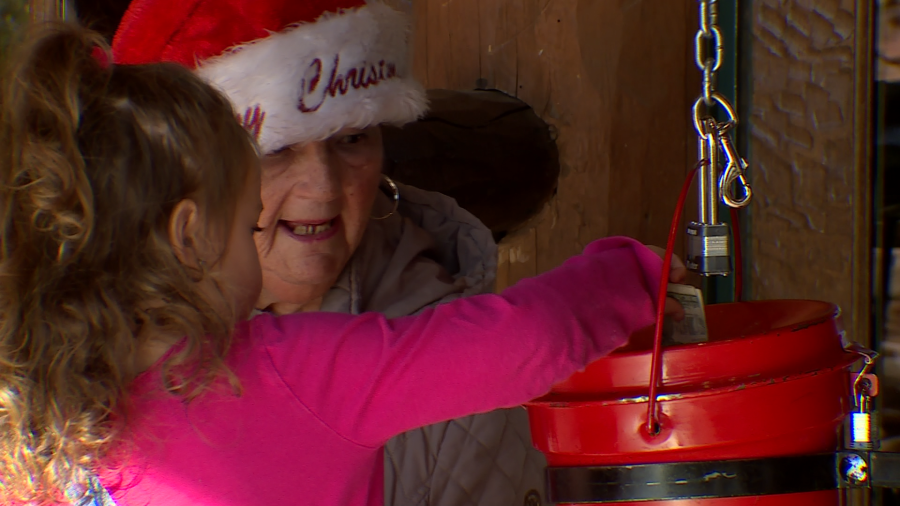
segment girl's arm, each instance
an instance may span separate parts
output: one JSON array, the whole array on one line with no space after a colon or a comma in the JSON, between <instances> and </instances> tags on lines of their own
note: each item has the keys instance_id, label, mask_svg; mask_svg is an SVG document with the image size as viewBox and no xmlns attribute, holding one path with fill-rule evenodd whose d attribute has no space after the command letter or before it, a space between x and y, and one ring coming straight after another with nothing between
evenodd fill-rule
<instances>
[{"instance_id":1,"label":"girl's arm","mask_svg":"<svg viewBox=\"0 0 900 506\"><path fill-rule=\"evenodd\" d=\"M275 369L294 394L320 420L345 437L361 445L376 447L404 431L436 422L520 404L544 394L552 387L589 363L624 344L632 332L654 322L654 294L659 281L661 262L659 256L635 241L623 237L594 241L585 251L551 272L521 281L498 295L488 294L461 299L424 311L420 315L389 320L374 312L356 316L327 313L306 313L277 318L266 315L253 320L254 329L266 342Z\"/></svg>"}]
</instances>

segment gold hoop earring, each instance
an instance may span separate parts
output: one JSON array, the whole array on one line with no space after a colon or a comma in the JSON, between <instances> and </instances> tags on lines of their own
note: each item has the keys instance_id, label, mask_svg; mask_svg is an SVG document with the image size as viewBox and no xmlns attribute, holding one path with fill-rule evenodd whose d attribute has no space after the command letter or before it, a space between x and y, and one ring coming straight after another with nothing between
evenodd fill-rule
<instances>
[{"instance_id":1,"label":"gold hoop earring","mask_svg":"<svg viewBox=\"0 0 900 506\"><path fill-rule=\"evenodd\" d=\"M386 175L382 174L382 177L391 189L392 190L392 194L391 198L393 202L393 207L391 211L387 214L383 216L379 217L370 217L371 219L376 220L382 220L387 218L393 215L397 211L399 204L400 198L400 194L399 189L395 182L391 178Z\"/></svg>"}]
</instances>

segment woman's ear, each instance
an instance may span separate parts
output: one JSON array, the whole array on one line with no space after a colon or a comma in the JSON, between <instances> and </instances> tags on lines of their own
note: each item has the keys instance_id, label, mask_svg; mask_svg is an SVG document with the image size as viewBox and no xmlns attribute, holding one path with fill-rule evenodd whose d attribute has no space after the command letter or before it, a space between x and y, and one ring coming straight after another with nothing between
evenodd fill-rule
<instances>
[{"instance_id":1,"label":"woman's ear","mask_svg":"<svg viewBox=\"0 0 900 506\"><path fill-rule=\"evenodd\" d=\"M201 259L201 254L197 247L202 243L199 236L201 232L199 211L196 202L190 199L184 199L176 204L170 216L168 230L169 242L176 257L183 266L190 270L200 269Z\"/></svg>"}]
</instances>

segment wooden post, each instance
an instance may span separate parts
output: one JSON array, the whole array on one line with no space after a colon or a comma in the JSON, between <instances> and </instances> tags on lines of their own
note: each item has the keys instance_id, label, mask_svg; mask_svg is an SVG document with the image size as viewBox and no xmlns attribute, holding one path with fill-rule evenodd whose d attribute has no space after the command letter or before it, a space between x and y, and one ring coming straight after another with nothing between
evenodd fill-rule
<instances>
[{"instance_id":1,"label":"wooden post","mask_svg":"<svg viewBox=\"0 0 900 506\"><path fill-rule=\"evenodd\" d=\"M749 23L753 38L749 66L752 83L749 154L755 195L750 211L750 284L752 299L811 298L840 304L850 339L869 345L871 277L871 217L869 104L871 85L871 15L867 0L832 0L815 3L803 0L756 0L751 3Z\"/></svg>"},{"instance_id":2,"label":"wooden post","mask_svg":"<svg viewBox=\"0 0 900 506\"><path fill-rule=\"evenodd\" d=\"M65 0L29 0L28 5L32 21L47 21L65 18Z\"/></svg>"}]
</instances>

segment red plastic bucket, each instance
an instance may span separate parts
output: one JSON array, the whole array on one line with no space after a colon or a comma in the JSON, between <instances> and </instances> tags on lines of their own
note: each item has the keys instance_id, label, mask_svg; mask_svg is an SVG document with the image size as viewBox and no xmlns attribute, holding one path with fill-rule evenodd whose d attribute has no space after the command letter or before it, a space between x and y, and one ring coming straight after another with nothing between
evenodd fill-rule
<instances>
[{"instance_id":1,"label":"red plastic bucket","mask_svg":"<svg viewBox=\"0 0 900 506\"><path fill-rule=\"evenodd\" d=\"M661 410L661 433L653 437L646 432L653 329L648 328L633 337L629 346L596 362L553 389L551 393L527 405L534 445L546 455L550 467L606 466L747 459L828 453L839 449L841 424L852 407L850 366L861 356L845 350L837 306L819 301L783 300L713 305L706 308L710 342L664 348L659 403ZM760 506L795 505L838 506L839 492L833 490L780 496L776 491L762 496L658 501L652 503L661 506Z\"/></svg>"}]
</instances>

